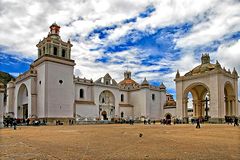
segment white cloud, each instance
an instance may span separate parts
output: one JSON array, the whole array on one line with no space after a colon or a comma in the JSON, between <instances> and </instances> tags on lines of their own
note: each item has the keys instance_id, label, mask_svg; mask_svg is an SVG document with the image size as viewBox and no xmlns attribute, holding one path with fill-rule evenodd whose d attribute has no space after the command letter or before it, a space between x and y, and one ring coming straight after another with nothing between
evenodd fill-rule
<instances>
[{"instance_id":1,"label":"white cloud","mask_svg":"<svg viewBox=\"0 0 240 160\"><path fill-rule=\"evenodd\" d=\"M123 77L122 73L129 67L133 74L141 71L141 74L136 75L136 81L141 82L144 76L150 80L163 81L170 88L176 88L173 80L175 76L175 71L179 68L181 76L200 63L200 57L196 57L192 50L201 45L207 45L213 41L221 39L225 36L240 31L240 1L228 0L219 1L215 0L196 1L192 0L147 0L143 1L135 0L130 1L128 0L82 0L62 1L58 0L52 1L47 1L11 0L13 1L0 0L0 45L7 47L6 52L24 57L37 57L37 50L36 45L40 39L47 35L49 25L56 21L61 27L60 33L64 41L78 34L79 42L73 41L72 57L76 62L75 73L83 77L96 79L108 72L119 82ZM90 51L90 49L96 48L101 44L105 46L121 43L121 38L128 34L132 29L140 30L149 33L154 33L156 29L174 25L184 24L185 23L192 23L193 27L188 34L181 34L176 37L175 41L178 47L182 48L183 52L179 59L175 60L165 57L151 66L145 66L141 64L141 60L146 60L150 53L152 54L150 49L144 51L137 48L130 47L127 51L106 54L110 57L109 63L96 63L95 60L102 57L104 54L102 50L94 51ZM238 73L240 73L239 62L239 41L232 41L231 43L225 42L218 48L217 52L210 53L213 59L219 59L220 63L227 67L237 67ZM86 38L92 30L101 27L111 26L117 24L118 28L107 31L110 36L105 39L101 39L96 35L88 39ZM136 22L121 24L124 20L135 17L146 9L148 5L153 5L156 9L149 17L143 18L138 17ZM150 72L153 70L158 70L167 66L172 70L168 74L154 73ZM114 64L119 61L123 64ZM138 39L137 34L134 38Z\"/></svg>"},{"instance_id":2,"label":"white cloud","mask_svg":"<svg viewBox=\"0 0 240 160\"><path fill-rule=\"evenodd\" d=\"M207 13L207 19L193 26L193 27L190 33L185 36L180 38L181 39L177 39L177 45L178 47L187 48L197 47L199 45L203 45L213 41L221 39L224 36L236 32L240 30L240 11L239 13L240 7L240 3L236 1L226 1L222 1L222 2L211 5L210 6Z\"/></svg>"}]
</instances>

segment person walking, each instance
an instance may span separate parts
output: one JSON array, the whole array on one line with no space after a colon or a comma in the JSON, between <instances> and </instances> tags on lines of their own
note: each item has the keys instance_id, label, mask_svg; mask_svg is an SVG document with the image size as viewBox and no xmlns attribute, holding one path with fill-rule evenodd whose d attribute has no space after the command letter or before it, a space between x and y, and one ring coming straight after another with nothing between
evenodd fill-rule
<instances>
[{"instance_id":1,"label":"person walking","mask_svg":"<svg viewBox=\"0 0 240 160\"><path fill-rule=\"evenodd\" d=\"M17 123L15 118L13 121L14 130L16 130Z\"/></svg>"},{"instance_id":2,"label":"person walking","mask_svg":"<svg viewBox=\"0 0 240 160\"><path fill-rule=\"evenodd\" d=\"M200 119L198 117L196 121L197 123L196 128L200 128Z\"/></svg>"},{"instance_id":3,"label":"person walking","mask_svg":"<svg viewBox=\"0 0 240 160\"><path fill-rule=\"evenodd\" d=\"M234 127L237 126L239 126L238 122L238 118L236 117L235 116L234 123Z\"/></svg>"}]
</instances>

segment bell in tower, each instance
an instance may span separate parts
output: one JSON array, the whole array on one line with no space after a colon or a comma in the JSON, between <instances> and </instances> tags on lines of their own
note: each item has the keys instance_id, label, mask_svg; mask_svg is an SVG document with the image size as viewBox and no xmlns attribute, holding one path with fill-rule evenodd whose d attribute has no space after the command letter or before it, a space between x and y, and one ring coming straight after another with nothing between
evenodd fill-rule
<instances>
[{"instance_id":1,"label":"bell in tower","mask_svg":"<svg viewBox=\"0 0 240 160\"><path fill-rule=\"evenodd\" d=\"M60 30L60 26L55 23L54 23L49 27L50 29L50 31L47 37L42 40L36 45L38 48L38 58L43 57L41 56L47 55L59 57L66 59L71 59L71 49L72 45L69 40L66 42L62 41L60 36L59 34Z\"/></svg>"}]
</instances>

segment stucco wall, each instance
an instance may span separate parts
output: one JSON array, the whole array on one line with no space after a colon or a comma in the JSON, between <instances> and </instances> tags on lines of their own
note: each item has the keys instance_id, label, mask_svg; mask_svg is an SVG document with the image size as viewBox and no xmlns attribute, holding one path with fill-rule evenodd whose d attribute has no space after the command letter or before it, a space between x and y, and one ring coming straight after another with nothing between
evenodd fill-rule
<instances>
[{"instance_id":1,"label":"stucco wall","mask_svg":"<svg viewBox=\"0 0 240 160\"><path fill-rule=\"evenodd\" d=\"M46 90L45 94L46 98L46 104L45 104L47 108L46 113L47 117L73 117L74 94L73 73L73 66L70 66L52 62L48 61L50 62L43 62L46 66L46 78L46 86L45 84ZM64 83L60 83L61 80Z\"/></svg>"},{"instance_id":2,"label":"stucco wall","mask_svg":"<svg viewBox=\"0 0 240 160\"><path fill-rule=\"evenodd\" d=\"M76 114L80 116L80 117L95 118L99 118L99 107L95 105L81 104L76 104Z\"/></svg>"}]
</instances>

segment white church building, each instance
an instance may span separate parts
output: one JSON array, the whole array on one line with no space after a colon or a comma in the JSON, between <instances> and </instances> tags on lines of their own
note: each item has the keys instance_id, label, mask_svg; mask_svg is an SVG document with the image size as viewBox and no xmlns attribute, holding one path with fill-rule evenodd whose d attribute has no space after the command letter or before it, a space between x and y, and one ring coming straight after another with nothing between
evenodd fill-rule
<instances>
[{"instance_id":1,"label":"white church building","mask_svg":"<svg viewBox=\"0 0 240 160\"><path fill-rule=\"evenodd\" d=\"M149 118L153 120L158 120L167 116L172 117L176 116L176 103L172 98L172 96L166 93L166 88L163 83L159 86L151 86L145 78L140 84L136 82L132 79L130 71L124 71L123 80L118 83L108 74L95 81L77 77L73 74L75 62L71 58L71 49L72 45L69 40L67 42L63 42L59 34L60 26L54 23L50 27L50 31L47 37L42 40L37 44L38 52L38 58L30 65L30 70L18 76L14 81L10 81L7 86L7 103L5 111L7 113L12 113L15 118L22 118L24 119L34 117L41 119L45 119L49 122L52 122L56 120L67 121L71 119L108 120L115 120L120 118L129 119L135 119L139 120L145 118Z\"/></svg>"}]
</instances>

